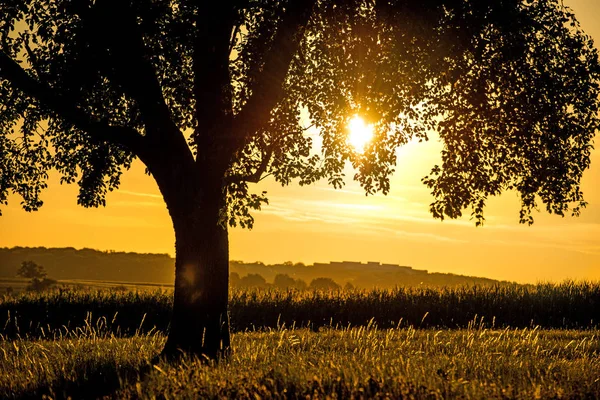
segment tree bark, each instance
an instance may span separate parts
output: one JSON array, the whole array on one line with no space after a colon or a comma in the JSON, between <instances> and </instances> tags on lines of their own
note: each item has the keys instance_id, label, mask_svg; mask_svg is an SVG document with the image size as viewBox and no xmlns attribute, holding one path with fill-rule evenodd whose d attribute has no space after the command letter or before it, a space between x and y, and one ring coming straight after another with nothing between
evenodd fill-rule
<instances>
[{"instance_id":1,"label":"tree bark","mask_svg":"<svg viewBox=\"0 0 600 400\"><path fill-rule=\"evenodd\" d=\"M175 282L173 312L168 338L161 355L170 358L186 353L209 359L217 359L226 355L230 348L230 340L228 310L228 272L229 268L228 235L226 224L219 221L221 211L226 204L220 181L213 184L204 181L199 187L198 194L187 201L184 199L176 205L168 206L173 220L176 242ZM187 195L181 192L179 197Z\"/></svg>"}]
</instances>

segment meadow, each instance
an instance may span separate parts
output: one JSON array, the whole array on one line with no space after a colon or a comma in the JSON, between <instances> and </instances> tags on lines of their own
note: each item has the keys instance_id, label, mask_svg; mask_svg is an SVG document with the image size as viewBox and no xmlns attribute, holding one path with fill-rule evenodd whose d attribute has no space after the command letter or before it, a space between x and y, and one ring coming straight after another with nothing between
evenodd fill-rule
<instances>
[{"instance_id":1,"label":"meadow","mask_svg":"<svg viewBox=\"0 0 600 400\"><path fill-rule=\"evenodd\" d=\"M211 365L189 357L175 363L149 363L162 347L168 327L170 292L56 291L5 296L0 299L0 398L92 398L106 396L110 398L435 398L600 398L600 346L598 325L600 309L600 284L567 282L557 285L548 284L491 288L469 287L442 290L424 289L400 289L389 291L322 292L237 291L230 293L234 351L230 358Z\"/></svg>"}]
</instances>

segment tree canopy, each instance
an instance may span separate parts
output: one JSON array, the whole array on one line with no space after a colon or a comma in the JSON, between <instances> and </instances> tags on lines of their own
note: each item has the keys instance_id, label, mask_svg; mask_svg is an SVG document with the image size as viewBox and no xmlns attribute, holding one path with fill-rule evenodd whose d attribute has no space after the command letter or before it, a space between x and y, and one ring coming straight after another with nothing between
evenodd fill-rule
<instances>
[{"instance_id":1,"label":"tree canopy","mask_svg":"<svg viewBox=\"0 0 600 400\"><path fill-rule=\"evenodd\" d=\"M47 274L44 267L39 265L32 261L23 261L20 266L18 270L16 275L20 277L34 279L40 279L45 278Z\"/></svg>"},{"instance_id":2,"label":"tree canopy","mask_svg":"<svg viewBox=\"0 0 600 400\"><path fill-rule=\"evenodd\" d=\"M583 171L588 168L592 139L598 127L598 56L591 39L581 31L573 13L558 0L500 0L487 2L463 0L385 1L274 1L258 0L213 2L132 0L126 1L9 0L0 4L0 202L6 204L9 192L21 195L23 208L33 211L42 205L41 194L51 167L61 172L62 182L79 184L78 202L86 207L104 205L107 192L118 188L122 171L138 156L152 174L156 148L190 148L178 163L196 163L202 167L223 169L227 185L227 212L222 215L231 225L253 226L249 211L267 200L263 193L252 194L247 185L269 174L284 185L295 179L304 185L326 177L336 188L343 184L345 162L352 162L358 180L367 193L387 192L396 161L395 148L413 139L424 139L435 130L443 143L442 160L423 181L433 192L432 214L437 218L456 217L469 208L478 223L483 221L483 208L488 197L513 189L521 196L521 222L533 222L531 213L540 199L551 213L577 212L585 204L579 184ZM346 124L353 114L363 114L375 128L375 140L359 155L346 142ZM307 112L323 143L317 148L300 123L300 112ZM162 155L164 164L174 160Z\"/></svg>"},{"instance_id":3,"label":"tree canopy","mask_svg":"<svg viewBox=\"0 0 600 400\"><path fill-rule=\"evenodd\" d=\"M264 193L253 193L248 186L268 176L285 185L296 179L302 186L324 178L337 189L344 184L344 168L349 162L356 171L354 177L368 194L389 192L389 179L396 167L396 148L412 140L424 140L435 131L442 142L442 161L423 181L433 193L432 216L458 218L466 208L480 225L486 200L506 190L515 190L521 198L520 222L533 223L532 211L540 200L550 213L577 213L586 204L579 186L583 172L589 165L593 138L598 128L599 62L592 40L582 32L572 12L558 0L284 0L75 0L6 0L0 3L0 204L6 204L10 193L20 194L25 210L39 209L50 168L59 171L62 182L79 184L78 202L85 207L104 205L106 193L119 187L121 174L137 156L146 166L164 197L175 231L176 268L172 324L163 354L178 355L182 351L213 358L228 354L230 346L228 308L228 226L253 227L251 212L267 201ZM373 140L360 152L348 142L346 126L357 114L373 126ZM311 124L319 134L319 144L305 132Z\"/></svg>"}]
</instances>

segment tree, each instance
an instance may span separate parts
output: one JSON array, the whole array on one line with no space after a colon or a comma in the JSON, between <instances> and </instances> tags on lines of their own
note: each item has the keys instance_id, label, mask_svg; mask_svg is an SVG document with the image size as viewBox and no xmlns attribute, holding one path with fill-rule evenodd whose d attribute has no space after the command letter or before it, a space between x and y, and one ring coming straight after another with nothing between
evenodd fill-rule
<instances>
[{"instance_id":1,"label":"tree","mask_svg":"<svg viewBox=\"0 0 600 400\"><path fill-rule=\"evenodd\" d=\"M291 277L287 274L277 274L274 278L273 285L277 288L284 290L289 289L304 290L307 288L307 284L301 279L295 279Z\"/></svg>"},{"instance_id":2,"label":"tree","mask_svg":"<svg viewBox=\"0 0 600 400\"><path fill-rule=\"evenodd\" d=\"M104 205L107 192L118 188L122 171L137 157L146 165L164 198L175 229L176 271L172 324L163 354L176 354L181 350L214 358L230 348L227 313L228 259L228 226L253 227L252 212L267 201L265 193L252 193L249 185L268 176L285 185L297 180L303 186L325 177L336 189L343 185L345 164L354 165L355 177L368 194L389 191L389 177L396 165L395 149L413 139L426 140L429 131L437 131L443 144L442 161L424 181L435 197L430 209L435 218L455 218L468 208L477 224L482 224L486 199L507 189L519 193L521 200L520 222L533 222L532 211L540 200L550 213L576 213L585 205L579 182L588 165L592 139L598 127L598 56L591 40L581 31L571 11L558 0L419 0L225 0L213 3L194 0L7 0L0 3L0 203L6 204L10 192L21 196L24 210L37 210L42 204L41 196L51 167L62 174L62 182L79 184L78 203L89 208ZM346 141L346 124L357 113L374 125L374 140L360 153ZM304 111L323 142L316 147L300 122Z\"/></svg>"},{"instance_id":3,"label":"tree","mask_svg":"<svg viewBox=\"0 0 600 400\"><path fill-rule=\"evenodd\" d=\"M303 280L299 278L297 279L296 279L294 283L293 288L300 291L306 290L308 286L306 282Z\"/></svg>"},{"instance_id":4,"label":"tree","mask_svg":"<svg viewBox=\"0 0 600 400\"><path fill-rule=\"evenodd\" d=\"M236 272L231 272L229 275L229 286L232 287L239 287L241 279L239 274Z\"/></svg>"},{"instance_id":5,"label":"tree","mask_svg":"<svg viewBox=\"0 0 600 400\"><path fill-rule=\"evenodd\" d=\"M47 275L43 266L41 266L36 263L32 261L23 261L17 272L17 276L29 279L44 279Z\"/></svg>"},{"instance_id":6,"label":"tree","mask_svg":"<svg viewBox=\"0 0 600 400\"><path fill-rule=\"evenodd\" d=\"M17 272L17 276L31 279L31 283L27 286L27 290L36 291L42 291L47 289L52 285L56 284L56 280L52 279L46 278L47 274L43 266L39 265L32 261L24 261L21 265Z\"/></svg>"},{"instance_id":7,"label":"tree","mask_svg":"<svg viewBox=\"0 0 600 400\"><path fill-rule=\"evenodd\" d=\"M265 278L259 274L248 274L240 279L239 286L245 288L266 288L267 284Z\"/></svg>"},{"instance_id":8,"label":"tree","mask_svg":"<svg viewBox=\"0 0 600 400\"><path fill-rule=\"evenodd\" d=\"M287 274L277 274L274 278L273 285L278 288L283 290L295 287L296 281L295 279L291 277Z\"/></svg>"},{"instance_id":9,"label":"tree","mask_svg":"<svg viewBox=\"0 0 600 400\"><path fill-rule=\"evenodd\" d=\"M317 290L325 291L340 290L340 286L330 278L320 277L312 280L309 286L310 289Z\"/></svg>"}]
</instances>

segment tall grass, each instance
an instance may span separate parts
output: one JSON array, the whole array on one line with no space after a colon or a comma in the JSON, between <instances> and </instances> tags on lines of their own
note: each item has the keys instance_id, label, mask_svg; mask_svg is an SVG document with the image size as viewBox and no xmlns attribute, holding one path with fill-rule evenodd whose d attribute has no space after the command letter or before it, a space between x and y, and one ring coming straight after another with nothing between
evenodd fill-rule
<instances>
[{"instance_id":1,"label":"tall grass","mask_svg":"<svg viewBox=\"0 0 600 400\"><path fill-rule=\"evenodd\" d=\"M181 362L150 364L163 345L168 325L172 294L163 292L52 292L0 298L0 318L4 318L0 340L0 398L95 398L104 396L121 399L170 398L405 398L424 399L469 398L506 398L523 399L546 398L600 398L600 343L597 325L600 301L600 284L567 282L559 285L542 284L530 287L465 287L457 289L400 289L388 291L318 292L239 291L231 293L231 311L234 330L232 337L234 352L228 360L207 365L194 358L182 358Z\"/></svg>"},{"instance_id":2,"label":"tall grass","mask_svg":"<svg viewBox=\"0 0 600 400\"><path fill-rule=\"evenodd\" d=\"M192 358L183 358L180 362L151 365L149 361L165 341L161 333L118 339L103 328L92 327L76 332L69 332L64 339L54 341L36 340L0 341L0 398L41 398L45 395L55 398L93 398L105 396L118 399L171 398L185 399L208 398L404 398L421 399L474 398L480 399L600 398L600 347L597 331L548 331L537 328L490 330L473 321L466 330L444 330L401 328L383 330L371 325L364 327L322 330L319 334L307 329L291 330L283 328L269 332L235 333L232 338L235 351L228 361L209 365Z\"/></svg>"},{"instance_id":3,"label":"tall grass","mask_svg":"<svg viewBox=\"0 0 600 400\"><path fill-rule=\"evenodd\" d=\"M600 283L584 282L566 282L559 284L540 284L532 286L465 287L440 289L401 288L389 290L323 292L300 291L232 291L230 298L230 315L234 332L267 328L288 327L359 326L373 322L382 328L409 326L425 328L465 328L474 318L490 327L502 328L509 326L515 328L539 326L546 328L575 329L590 329L598 326L600 321ZM48 332L72 331L86 321L90 324L104 324L109 331L122 337L151 330L168 331L173 293L165 292L56 291L38 294L32 293L0 298L0 333L6 338L47 336Z\"/></svg>"}]
</instances>

